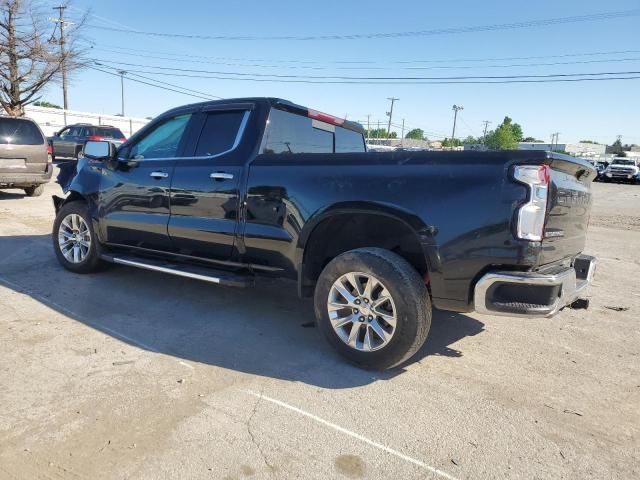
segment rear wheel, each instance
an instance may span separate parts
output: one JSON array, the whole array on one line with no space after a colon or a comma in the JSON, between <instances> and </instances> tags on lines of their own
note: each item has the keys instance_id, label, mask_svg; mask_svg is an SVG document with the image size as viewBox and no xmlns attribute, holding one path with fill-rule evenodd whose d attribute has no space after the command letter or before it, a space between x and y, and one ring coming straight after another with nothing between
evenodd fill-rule
<instances>
[{"instance_id":1,"label":"rear wheel","mask_svg":"<svg viewBox=\"0 0 640 480\"><path fill-rule=\"evenodd\" d=\"M325 267L318 280L315 293L315 311L320 329L335 349L351 361L362 367L374 369L384 369L394 367L411 357L424 344L431 324L431 304L425 284L419 274L406 260L390 251L378 248L361 248L344 253L334 259Z\"/></svg>"},{"instance_id":2,"label":"rear wheel","mask_svg":"<svg viewBox=\"0 0 640 480\"><path fill-rule=\"evenodd\" d=\"M99 246L93 230L86 203L76 201L63 205L60 209L54 222L53 233L53 246L57 257L62 266L71 271L78 273L89 273L97 270L101 263Z\"/></svg>"},{"instance_id":3,"label":"rear wheel","mask_svg":"<svg viewBox=\"0 0 640 480\"><path fill-rule=\"evenodd\" d=\"M40 184L24 188L24 190L27 196L32 197L41 196L44 191L44 184Z\"/></svg>"}]
</instances>

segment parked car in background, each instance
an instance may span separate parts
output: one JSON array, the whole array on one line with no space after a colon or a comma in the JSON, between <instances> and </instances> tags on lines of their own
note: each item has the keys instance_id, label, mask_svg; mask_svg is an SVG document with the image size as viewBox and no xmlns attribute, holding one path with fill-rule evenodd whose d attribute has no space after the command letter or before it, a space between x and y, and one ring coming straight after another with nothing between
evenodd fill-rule
<instances>
[{"instance_id":1,"label":"parked car in background","mask_svg":"<svg viewBox=\"0 0 640 480\"><path fill-rule=\"evenodd\" d=\"M23 189L28 196L40 196L44 189L44 184L50 180L53 170L50 150L43 133L35 122L26 118L0 117L0 188L14 188Z\"/></svg>"},{"instance_id":2,"label":"parked car in background","mask_svg":"<svg viewBox=\"0 0 640 480\"><path fill-rule=\"evenodd\" d=\"M115 127L107 125L94 125L81 123L68 126L64 128L48 139L52 147L52 154L54 160L59 157L75 158L77 159L82 156L82 150L84 143L88 140L96 141L107 140L118 145L127 140L121 130Z\"/></svg>"},{"instance_id":3,"label":"parked car in background","mask_svg":"<svg viewBox=\"0 0 640 480\"><path fill-rule=\"evenodd\" d=\"M636 160L624 158L614 158L610 165L605 169L603 179L606 181L629 182L633 183L637 182L640 171L640 169Z\"/></svg>"},{"instance_id":4,"label":"parked car in background","mask_svg":"<svg viewBox=\"0 0 640 480\"><path fill-rule=\"evenodd\" d=\"M544 151L461 152L366 152L363 126L276 98L247 98L186 105L160 115L118 148L107 142L87 141L81 162L62 165L59 181L67 198L54 197L56 212L52 238L55 253L62 266L79 274L93 271L104 261L231 286L250 286L257 275L281 277L297 281L299 295L314 297L317 325L334 348L358 365L379 369L398 365L415 353L425 341L431 324L432 305L445 310L515 316L551 316L574 301L593 278L595 259L582 254L592 200L590 185L597 173L586 160Z\"/></svg>"},{"instance_id":5,"label":"parked car in background","mask_svg":"<svg viewBox=\"0 0 640 480\"><path fill-rule=\"evenodd\" d=\"M603 179L604 173L608 166L609 166L609 162L603 161L594 161L593 164L597 172L597 176L595 180L596 181L602 181Z\"/></svg>"}]
</instances>

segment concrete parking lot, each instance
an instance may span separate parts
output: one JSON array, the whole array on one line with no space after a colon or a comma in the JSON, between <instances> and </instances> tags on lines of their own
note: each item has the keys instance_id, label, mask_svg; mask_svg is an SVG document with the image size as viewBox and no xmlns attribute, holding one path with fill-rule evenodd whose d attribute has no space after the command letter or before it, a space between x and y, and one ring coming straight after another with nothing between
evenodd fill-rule
<instances>
[{"instance_id":1,"label":"concrete parking lot","mask_svg":"<svg viewBox=\"0 0 640 480\"><path fill-rule=\"evenodd\" d=\"M589 310L565 310L552 319L525 319L436 312L427 344L413 361L401 369L381 374L355 369L335 354L314 327L311 301L298 299L293 284L265 280L252 290L232 289L114 265L99 274L80 276L64 271L53 255L50 233L54 211L49 195L61 193L57 184L51 182L41 198L26 198L18 191L0 191L0 479L86 479L401 478L640 479L640 255L640 185L594 184L595 199L586 252L600 259Z\"/></svg>"}]
</instances>

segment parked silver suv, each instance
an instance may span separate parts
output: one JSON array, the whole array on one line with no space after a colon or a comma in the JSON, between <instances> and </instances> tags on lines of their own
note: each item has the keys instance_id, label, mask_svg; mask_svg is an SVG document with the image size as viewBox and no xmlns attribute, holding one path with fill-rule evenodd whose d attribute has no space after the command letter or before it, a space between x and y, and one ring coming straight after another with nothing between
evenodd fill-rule
<instances>
[{"instance_id":1,"label":"parked silver suv","mask_svg":"<svg viewBox=\"0 0 640 480\"><path fill-rule=\"evenodd\" d=\"M51 156L48 144L42 132L36 123L27 118L0 117L0 188L16 188L23 189L28 196L38 196L42 194L45 185L51 178L53 169Z\"/></svg>"}]
</instances>

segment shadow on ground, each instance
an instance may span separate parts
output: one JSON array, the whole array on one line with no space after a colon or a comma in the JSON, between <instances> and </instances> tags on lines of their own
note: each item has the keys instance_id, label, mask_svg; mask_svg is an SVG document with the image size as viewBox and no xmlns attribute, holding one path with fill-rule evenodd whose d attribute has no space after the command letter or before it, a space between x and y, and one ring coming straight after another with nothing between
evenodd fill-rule
<instances>
[{"instance_id":1,"label":"shadow on ground","mask_svg":"<svg viewBox=\"0 0 640 480\"><path fill-rule=\"evenodd\" d=\"M327 388L348 388L394 377L406 371L402 368L382 373L361 370L348 364L331 349L315 328L305 328L315 320L310 299L298 299L294 283L277 280L262 280L252 289L238 289L216 286L202 282L120 266L110 266L100 273L88 275L77 275L64 270L55 259L49 235L0 237L0 284L25 294L70 318L138 347L195 362L257 375L295 381ZM435 311L430 334L425 345L408 364L432 355L459 357L463 354L451 346L459 340L482 332L484 324L466 315Z\"/></svg>"},{"instance_id":2,"label":"shadow on ground","mask_svg":"<svg viewBox=\"0 0 640 480\"><path fill-rule=\"evenodd\" d=\"M14 200L26 197L26 195L23 189L14 188L10 189L4 189L0 190L0 200Z\"/></svg>"}]
</instances>

